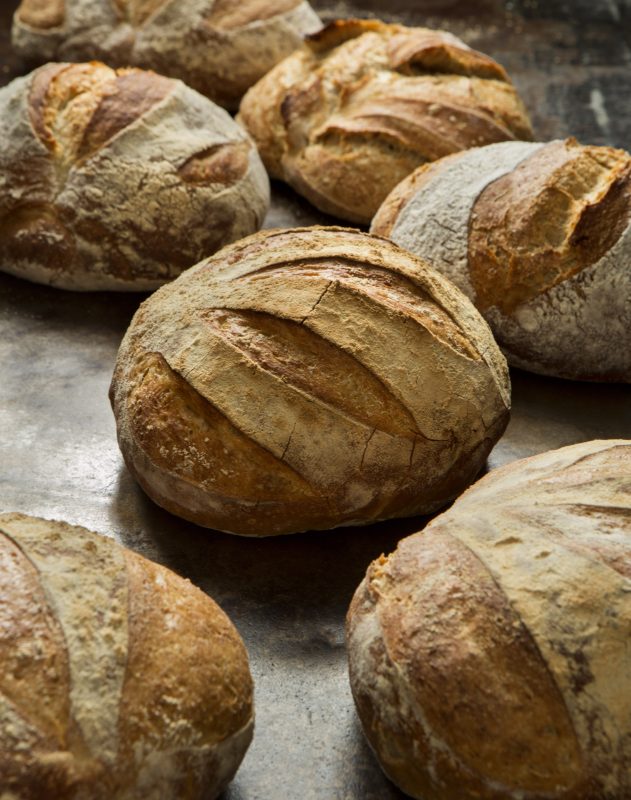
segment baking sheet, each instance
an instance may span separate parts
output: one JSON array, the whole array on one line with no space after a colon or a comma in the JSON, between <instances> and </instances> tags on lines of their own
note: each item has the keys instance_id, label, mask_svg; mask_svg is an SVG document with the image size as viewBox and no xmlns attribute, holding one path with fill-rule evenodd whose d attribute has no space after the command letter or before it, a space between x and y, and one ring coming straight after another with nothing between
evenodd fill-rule
<instances>
[{"instance_id":1,"label":"baking sheet","mask_svg":"<svg viewBox=\"0 0 631 800\"><path fill-rule=\"evenodd\" d=\"M107 392L118 344L142 296L106 294L76 295L39 286L0 274L0 510L15 510L83 525L109 536L186 576L214 597L233 619L248 646L256 688L257 725L254 743L224 800L390 800L403 797L381 774L361 735L348 687L342 623L353 592L371 559L394 548L399 538L423 527L422 519L269 540L247 540L206 531L171 516L149 501L129 476L119 455ZM315 3L326 20L338 15L376 16L410 24L446 27L505 64L531 110L536 132L543 139L575 135L584 142L630 147L631 126L631 2L617 0L524 0L510 3L491 0L402 0ZM513 416L507 433L490 456L489 468L552 448L594 438L631 437L631 387L568 383L513 371ZM285 187L275 184L273 205L266 227L312 224L328 220ZM8 45L11 14L16 4L0 2L0 77L4 83L21 70Z\"/></svg>"}]
</instances>

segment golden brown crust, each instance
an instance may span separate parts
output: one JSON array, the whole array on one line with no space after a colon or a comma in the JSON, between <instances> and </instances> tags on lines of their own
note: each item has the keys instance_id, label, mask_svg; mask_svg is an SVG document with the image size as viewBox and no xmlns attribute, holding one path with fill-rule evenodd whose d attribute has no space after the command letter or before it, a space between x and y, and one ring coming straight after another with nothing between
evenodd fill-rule
<instances>
[{"instance_id":1,"label":"golden brown crust","mask_svg":"<svg viewBox=\"0 0 631 800\"><path fill-rule=\"evenodd\" d=\"M23 23L33 28L48 29L58 27L64 22L65 14L65 0L21 0L17 13L18 19Z\"/></svg>"},{"instance_id":2,"label":"golden brown crust","mask_svg":"<svg viewBox=\"0 0 631 800\"><path fill-rule=\"evenodd\" d=\"M421 533L403 540L394 554L373 562L349 609L348 630L351 684L365 732L389 776L411 796L428 800L450 800L457 795L493 800L526 797L530 800L617 800L628 795L631 733L628 686L631 661L624 641L631 628L631 552L628 539L631 517L628 488L631 471L631 442L589 442L521 461L489 474Z\"/></svg>"},{"instance_id":3,"label":"golden brown crust","mask_svg":"<svg viewBox=\"0 0 631 800\"><path fill-rule=\"evenodd\" d=\"M252 685L245 648L229 620L205 594L171 572L82 529L15 514L0 515L0 717L2 724L0 767L2 790L21 800L77 800L88 797L94 800L199 800L216 797L230 780L250 742L252 723Z\"/></svg>"},{"instance_id":4,"label":"golden brown crust","mask_svg":"<svg viewBox=\"0 0 631 800\"><path fill-rule=\"evenodd\" d=\"M216 0L212 7L210 15L206 19L210 26L218 30L229 30L242 27L256 21L268 19L272 17L287 13L296 8L302 0L241 0L237 3L232 0Z\"/></svg>"},{"instance_id":5,"label":"golden brown crust","mask_svg":"<svg viewBox=\"0 0 631 800\"><path fill-rule=\"evenodd\" d=\"M368 522L437 507L472 480L508 418L508 379L501 358L480 319L450 286L437 281L428 268L384 240L343 229L313 228L266 232L246 240L197 266L169 292L157 294L140 308L120 350L111 390L121 448L128 466L154 500L171 511L203 525L246 535L268 535Z\"/></svg>"},{"instance_id":6,"label":"golden brown crust","mask_svg":"<svg viewBox=\"0 0 631 800\"><path fill-rule=\"evenodd\" d=\"M250 90L241 106L240 117L254 137L268 170L276 177L281 177L323 210L356 222L367 223L396 184L421 164L473 146L532 135L526 113L503 69L489 57L471 50L449 33L386 24L373 20L341 20L327 26Z\"/></svg>"},{"instance_id":7,"label":"golden brown crust","mask_svg":"<svg viewBox=\"0 0 631 800\"><path fill-rule=\"evenodd\" d=\"M572 140L550 144L529 157L512 172L489 185L480 196L473 209L469 234L469 268L477 305L483 312L493 305L506 314L597 262L615 245L631 221L631 158L626 152L603 147L585 147Z\"/></svg>"}]
</instances>

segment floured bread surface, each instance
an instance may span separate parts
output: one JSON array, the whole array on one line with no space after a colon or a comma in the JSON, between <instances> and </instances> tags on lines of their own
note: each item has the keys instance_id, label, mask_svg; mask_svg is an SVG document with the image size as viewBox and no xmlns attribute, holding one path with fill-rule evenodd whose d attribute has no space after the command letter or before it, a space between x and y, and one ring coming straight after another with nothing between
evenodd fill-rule
<instances>
[{"instance_id":1,"label":"floured bread surface","mask_svg":"<svg viewBox=\"0 0 631 800\"><path fill-rule=\"evenodd\" d=\"M225 111L180 82L137 69L113 69L97 62L85 64L49 64L0 90L0 128L3 144L0 154L0 268L15 275L62 288L78 290L151 290L176 277L180 272L225 245L259 229L269 206L269 182L253 142Z\"/></svg>"},{"instance_id":2,"label":"floured bread surface","mask_svg":"<svg viewBox=\"0 0 631 800\"><path fill-rule=\"evenodd\" d=\"M179 79L221 105L235 110L242 95L277 63L301 45L303 36L321 29L321 21L306 0L43 0L23 0L14 15L12 35L13 44L17 51L30 59L79 61L99 59L115 67L137 66Z\"/></svg>"},{"instance_id":3,"label":"floured bread surface","mask_svg":"<svg viewBox=\"0 0 631 800\"><path fill-rule=\"evenodd\" d=\"M631 447L629 440L587 442L517 462L484 477L423 531L403 540L394 554L373 562L351 605L347 625L351 685L364 730L387 775L409 795L424 800L622 800L631 796Z\"/></svg>"},{"instance_id":4,"label":"floured bread surface","mask_svg":"<svg viewBox=\"0 0 631 800\"><path fill-rule=\"evenodd\" d=\"M449 32L384 24L375 20L340 20L308 38L303 48L287 58L250 90L242 102L239 118L254 137L270 175L285 180L321 210L354 222L369 223L383 200L398 183L420 165L467 148L512 139L531 139L532 133L525 109L504 69L492 59L471 49Z\"/></svg>"},{"instance_id":5,"label":"floured bread surface","mask_svg":"<svg viewBox=\"0 0 631 800\"><path fill-rule=\"evenodd\" d=\"M128 466L148 494L167 510L205 526L239 534L260 536L367 523L381 519L429 512L445 504L474 478L507 424L510 401L507 367L483 319L460 292L422 262L383 239L340 228L311 228L261 233L232 246L193 268L141 305L120 348L111 390L120 446Z\"/></svg>"},{"instance_id":6,"label":"floured bread surface","mask_svg":"<svg viewBox=\"0 0 631 800\"><path fill-rule=\"evenodd\" d=\"M252 685L245 648L233 625L209 597L175 574L85 529L17 514L0 514L0 771L3 792L13 800L202 800L217 797L231 780L251 741L253 724Z\"/></svg>"},{"instance_id":7,"label":"floured bread surface","mask_svg":"<svg viewBox=\"0 0 631 800\"><path fill-rule=\"evenodd\" d=\"M571 139L544 144L506 143L471 150L417 171L392 192L374 219L371 231L384 235L423 258L456 283L470 297L489 322L510 363L539 373L584 380L631 381L631 158L626 152L607 147L583 146Z\"/></svg>"}]
</instances>

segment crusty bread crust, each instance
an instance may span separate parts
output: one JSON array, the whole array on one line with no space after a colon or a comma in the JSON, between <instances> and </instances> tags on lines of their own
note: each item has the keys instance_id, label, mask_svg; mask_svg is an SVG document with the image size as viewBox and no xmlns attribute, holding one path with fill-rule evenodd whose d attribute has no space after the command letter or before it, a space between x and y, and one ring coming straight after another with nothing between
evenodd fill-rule
<instances>
[{"instance_id":1,"label":"crusty bread crust","mask_svg":"<svg viewBox=\"0 0 631 800\"><path fill-rule=\"evenodd\" d=\"M504 143L476 149L437 162L429 169L415 172L390 195L376 216L371 229L424 258L461 288L484 314L511 364L539 373L584 380L631 381L631 157L623 151L605 147L581 146L573 139L542 144Z\"/></svg>"},{"instance_id":2,"label":"crusty bread crust","mask_svg":"<svg viewBox=\"0 0 631 800\"><path fill-rule=\"evenodd\" d=\"M231 780L251 741L253 724L252 685L245 648L233 625L209 597L175 574L85 529L16 514L0 514L0 719L2 723L0 766L2 790L18 800L206 800L217 797Z\"/></svg>"},{"instance_id":3,"label":"crusty bread crust","mask_svg":"<svg viewBox=\"0 0 631 800\"><path fill-rule=\"evenodd\" d=\"M395 554L372 563L350 606L347 629L351 685L364 730L386 773L410 796L424 800L449 800L474 797L483 800L617 800L631 797L631 582L631 442L623 440L583 443L527 459L495 471L477 483L422 532L402 540Z\"/></svg>"},{"instance_id":4,"label":"crusty bread crust","mask_svg":"<svg viewBox=\"0 0 631 800\"><path fill-rule=\"evenodd\" d=\"M269 182L253 143L224 111L182 83L148 72L127 69L115 71L94 61L88 64L50 64L0 90L0 129L4 144L0 157L0 268L20 277L72 290L148 290L157 288L206 255L260 227L269 205Z\"/></svg>"},{"instance_id":5,"label":"crusty bread crust","mask_svg":"<svg viewBox=\"0 0 631 800\"><path fill-rule=\"evenodd\" d=\"M355 524L431 511L446 503L472 481L507 424L510 401L507 368L483 320L461 294L420 261L386 241L356 231L333 228L314 228L262 233L240 242L194 268L140 306L121 346L111 390L120 446L127 464L149 495L170 511L205 526L239 534L261 536Z\"/></svg>"},{"instance_id":6,"label":"crusty bread crust","mask_svg":"<svg viewBox=\"0 0 631 800\"><path fill-rule=\"evenodd\" d=\"M469 147L511 139L531 139L532 133L526 111L503 68L487 56L472 50L448 32L386 24L373 20L339 20L309 38L303 48L283 61L248 92L241 105L239 117L254 138L270 175L285 180L321 210L354 222L369 223L387 194L419 165Z\"/></svg>"},{"instance_id":7,"label":"crusty bread crust","mask_svg":"<svg viewBox=\"0 0 631 800\"><path fill-rule=\"evenodd\" d=\"M303 36L318 30L322 23L306 0L150 0L56 0L43 9L40 0L23 0L15 14L12 34L14 47L24 56L36 61L51 60L83 61L98 59L115 67L137 66L179 79L226 108L236 109L244 92L281 60L301 44Z\"/></svg>"}]
</instances>

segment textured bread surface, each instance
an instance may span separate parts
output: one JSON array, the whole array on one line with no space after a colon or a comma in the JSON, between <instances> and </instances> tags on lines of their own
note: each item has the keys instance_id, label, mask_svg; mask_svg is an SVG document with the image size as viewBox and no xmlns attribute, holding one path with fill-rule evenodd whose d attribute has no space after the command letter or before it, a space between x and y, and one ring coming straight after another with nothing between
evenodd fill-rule
<instances>
[{"instance_id":1,"label":"textured bread surface","mask_svg":"<svg viewBox=\"0 0 631 800\"><path fill-rule=\"evenodd\" d=\"M462 289L483 313L511 364L533 371L572 379L631 381L631 158L627 152L606 147L583 146L572 139L544 144L506 143L470 150L416 171L392 191L374 219L372 229L425 259Z\"/></svg>"},{"instance_id":2,"label":"textured bread surface","mask_svg":"<svg viewBox=\"0 0 631 800\"><path fill-rule=\"evenodd\" d=\"M507 367L485 323L463 295L423 263L383 239L337 227L264 232L233 245L189 271L141 305L121 345L111 389L120 445L127 464L147 493L163 507L198 524L243 535L268 535L356 524L425 512L441 507L473 480L507 423L510 400Z\"/></svg>"},{"instance_id":3,"label":"textured bread surface","mask_svg":"<svg viewBox=\"0 0 631 800\"><path fill-rule=\"evenodd\" d=\"M395 553L372 563L350 606L347 627L351 685L364 730L387 775L413 798L436 800L626 800L631 794L631 441L591 441L513 463L480 480L422 532L402 540Z\"/></svg>"},{"instance_id":4,"label":"textured bread surface","mask_svg":"<svg viewBox=\"0 0 631 800\"><path fill-rule=\"evenodd\" d=\"M530 139L532 134L527 114L504 69L490 58L475 51L448 32L389 25L373 20L340 20L308 38L303 48L284 60L248 92L241 105L239 118L253 136L270 175L285 180L321 210L355 222L369 223L387 194L418 166L466 148L511 139Z\"/></svg>"},{"instance_id":5,"label":"textured bread surface","mask_svg":"<svg viewBox=\"0 0 631 800\"><path fill-rule=\"evenodd\" d=\"M179 79L224 107L236 109L242 95L277 63L300 46L303 36L318 30L322 23L306 0L23 0L14 16L12 35L13 45L23 56L35 61L57 60L78 61L101 60L114 67L137 66Z\"/></svg>"},{"instance_id":6,"label":"textured bread surface","mask_svg":"<svg viewBox=\"0 0 631 800\"><path fill-rule=\"evenodd\" d=\"M0 769L2 796L17 800L207 800L217 797L232 779L251 741L253 726L252 683L244 644L226 616L208 596L171 572L85 529L17 514L0 514Z\"/></svg>"},{"instance_id":7,"label":"textured bread surface","mask_svg":"<svg viewBox=\"0 0 631 800\"><path fill-rule=\"evenodd\" d=\"M269 181L252 141L225 111L180 82L137 69L115 69L93 62L84 64L49 64L0 90L0 127L3 143L0 153L0 269L31 280L73 290L151 290L174 278L178 273L225 245L259 229L269 206Z\"/></svg>"}]
</instances>

